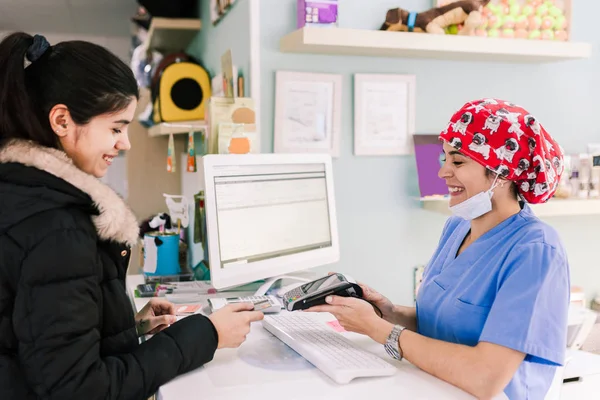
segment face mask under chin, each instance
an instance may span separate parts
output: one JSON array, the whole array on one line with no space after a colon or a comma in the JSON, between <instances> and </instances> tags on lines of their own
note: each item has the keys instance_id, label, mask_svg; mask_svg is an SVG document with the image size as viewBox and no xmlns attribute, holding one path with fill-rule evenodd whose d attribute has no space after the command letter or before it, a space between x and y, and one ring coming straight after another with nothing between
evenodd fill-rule
<instances>
[{"instance_id":1,"label":"face mask under chin","mask_svg":"<svg viewBox=\"0 0 600 400\"><path fill-rule=\"evenodd\" d=\"M449 207L450 211L455 215L465 220L470 221L486 214L493 209L491 199L493 195L493 190L496 186L498 178L497 174L491 186L487 191L481 192L454 206Z\"/></svg>"}]
</instances>

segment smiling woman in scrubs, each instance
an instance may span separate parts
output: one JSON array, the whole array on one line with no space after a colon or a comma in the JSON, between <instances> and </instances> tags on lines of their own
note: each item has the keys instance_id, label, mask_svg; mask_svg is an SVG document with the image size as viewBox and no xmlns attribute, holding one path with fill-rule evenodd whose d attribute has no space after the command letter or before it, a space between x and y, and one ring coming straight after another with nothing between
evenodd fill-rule
<instances>
[{"instance_id":1,"label":"smiling woman in scrubs","mask_svg":"<svg viewBox=\"0 0 600 400\"><path fill-rule=\"evenodd\" d=\"M503 391L509 399L543 399L550 387L557 366L562 365L566 346L567 317L569 300L569 270L566 253L555 230L538 219L526 203L543 203L553 195L563 170L563 158L561 149L534 117L521 107L495 98L469 102L456 112L441 136L445 159L438 175L446 181L450 194L450 207L455 215L446 222L438 247L426 268L415 307L394 306L387 298L365 286L365 297L381 311L381 318L367 302L352 298L332 297L327 299L329 305L314 307L310 311L324 311L333 313L346 329L367 335L386 346L386 350L395 358L404 358L425 371L459 387L479 398L492 398Z\"/></svg>"}]
</instances>

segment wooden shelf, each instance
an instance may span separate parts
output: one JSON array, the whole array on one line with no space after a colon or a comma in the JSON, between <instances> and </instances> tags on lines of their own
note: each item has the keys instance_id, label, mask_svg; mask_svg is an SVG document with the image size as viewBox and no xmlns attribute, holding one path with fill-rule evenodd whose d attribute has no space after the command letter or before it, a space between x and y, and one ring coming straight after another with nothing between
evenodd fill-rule
<instances>
[{"instance_id":1,"label":"wooden shelf","mask_svg":"<svg viewBox=\"0 0 600 400\"><path fill-rule=\"evenodd\" d=\"M146 41L148 49L156 50L162 52L184 51L196 36L201 27L201 23L199 19L185 19L161 18L153 17Z\"/></svg>"},{"instance_id":2,"label":"wooden shelf","mask_svg":"<svg viewBox=\"0 0 600 400\"><path fill-rule=\"evenodd\" d=\"M193 121L182 121L166 123L161 123L153 126L148 129L149 136L153 137L172 134L186 134L192 131L196 132L205 130L207 126L206 122L202 120L195 120Z\"/></svg>"},{"instance_id":3,"label":"wooden shelf","mask_svg":"<svg viewBox=\"0 0 600 400\"><path fill-rule=\"evenodd\" d=\"M591 45L587 43L564 42L520 39L486 38L482 37L382 31L335 28L326 28L304 27L285 36L280 41L281 52L338 55L395 57L428 58L447 60L470 61L488 61L518 63L541 63L590 58L591 54Z\"/></svg>"},{"instance_id":4,"label":"wooden shelf","mask_svg":"<svg viewBox=\"0 0 600 400\"><path fill-rule=\"evenodd\" d=\"M534 204L530 205L536 216L541 217L570 216L585 215L600 215L600 199L552 199L544 204ZM452 214L448 208L448 198L439 197L441 198L421 198L422 207L426 210L449 215Z\"/></svg>"}]
</instances>

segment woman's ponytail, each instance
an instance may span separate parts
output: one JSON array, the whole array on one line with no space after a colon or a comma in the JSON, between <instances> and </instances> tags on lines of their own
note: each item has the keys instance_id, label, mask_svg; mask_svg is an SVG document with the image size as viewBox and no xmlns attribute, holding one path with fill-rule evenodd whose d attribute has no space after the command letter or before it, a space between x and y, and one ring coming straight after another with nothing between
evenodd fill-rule
<instances>
[{"instance_id":1,"label":"woman's ponytail","mask_svg":"<svg viewBox=\"0 0 600 400\"><path fill-rule=\"evenodd\" d=\"M9 35L0 43L0 142L13 138L19 138L33 140L45 146L56 147L57 136L45 133L40 123L38 110L36 109L35 100L31 95L26 80L26 66L31 63L27 56L33 58L30 49L34 43L34 37L25 33L20 32ZM36 55L41 55L39 49L33 49Z\"/></svg>"}]
</instances>

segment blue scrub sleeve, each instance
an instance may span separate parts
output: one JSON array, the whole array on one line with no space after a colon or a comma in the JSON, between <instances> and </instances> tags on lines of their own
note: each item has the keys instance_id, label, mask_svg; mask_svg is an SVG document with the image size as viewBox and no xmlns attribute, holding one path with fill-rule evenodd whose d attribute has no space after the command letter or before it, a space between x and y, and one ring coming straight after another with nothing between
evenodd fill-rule
<instances>
[{"instance_id":1,"label":"blue scrub sleeve","mask_svg":"<svg viewBox=\"0 0 600 400\"><path fill-rule=\"evenodd\" d=\"M570 291L569 272L566 257L561 251L545 243L529 243L516 248L511 252L499 273L497 293L479 340L504 346L525 353L527 361L553 365L563 365L566 345L568 311Z\"/></svg>"}]
</instances>

